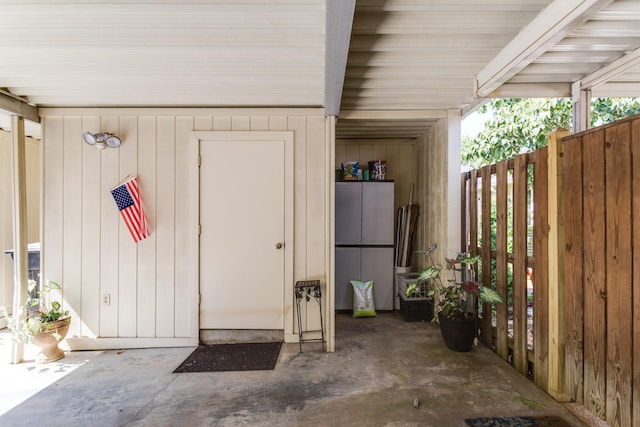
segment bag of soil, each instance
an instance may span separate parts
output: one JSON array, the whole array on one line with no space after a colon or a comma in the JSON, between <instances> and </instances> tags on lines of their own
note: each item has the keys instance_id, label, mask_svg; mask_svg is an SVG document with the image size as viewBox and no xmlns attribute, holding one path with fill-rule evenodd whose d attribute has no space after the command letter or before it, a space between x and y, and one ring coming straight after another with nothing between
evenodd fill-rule
<instances>
[{"instance_id":1,"label":"bag of soil","mask_svg":"<svg viewBox=\"0 0 640 427\"><path fill-rule=\"evenodd\" d=\"M373 280L363 282L361 281L352 280L350 282L354 290L353 301L353 318L364 317L371 317L376 316L375 306L373 292Z\"/></svg>"}]
</instances>

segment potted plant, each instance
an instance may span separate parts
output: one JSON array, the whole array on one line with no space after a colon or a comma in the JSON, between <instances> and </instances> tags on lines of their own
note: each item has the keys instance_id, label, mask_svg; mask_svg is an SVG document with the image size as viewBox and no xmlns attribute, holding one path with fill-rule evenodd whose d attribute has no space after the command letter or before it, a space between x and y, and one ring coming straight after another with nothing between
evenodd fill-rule
<instances>
[{"instance_id":1,"label":"potted plant","mask_svg":"<svg viewBox=\"0 0 640 427\"><path fill-rule=\"evenodd\" d=\"M36 363L48 363L64 358L64 353L58 346L59 342L64 339L68 332L71 320L68 310L63 311L60 301L51 300L51 291L62 289L60 284L49 280L37 293L38 297L28 297L25 306L27 310L26 318L22 316L22 311L9 315L5 307L0 307L0 314L7 320L7 326L11 332L14 339L19 342L32 343L40 348L40 353L36 359ZM36 281L30 280L28 286L30 296L37 285Z\"/></svg>"},{"instance_id":2,"label":"potted plant","mask_svg":"<svg viewBox=\"0 0 640 427\"><path fill-rule=\"evenodd\" d=\"M477 308L480 303L497 304L505 302L503 296L496 290L479 282L474 280L474 271L472 267L481 258L477 256L471 256L467 253L460 253L456 259L446 259L446 270L450 272L450 277L444 285L441 278L442 267L435 265L433 258L433 253L437 247L436 243L428 249L416 251L419 255L428 255L431 264L421 271L418 280L430 280L432 285L428 292L434 301L435 320L439 323L442 334L446 344L450 349L457 351L470 351L477 338Z\"/></svg>"}]
</instances>

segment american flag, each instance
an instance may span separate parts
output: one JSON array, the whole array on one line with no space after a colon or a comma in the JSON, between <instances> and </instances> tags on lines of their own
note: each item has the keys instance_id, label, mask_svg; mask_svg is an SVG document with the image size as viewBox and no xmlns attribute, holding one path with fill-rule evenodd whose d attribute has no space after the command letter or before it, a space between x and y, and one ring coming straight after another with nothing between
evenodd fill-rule
<instances>
[{"instance_id":1,"label":"american flag","mask_svg":"<svg viewBox=\"0 0 640 427\"><path fill-rule=\"evenodd\" d=\"M145 239L150 235L147 222L143 210L136 176L121 184L111 190L113 196L122 217L135 242Z\"/></svg>"}]
</instances>

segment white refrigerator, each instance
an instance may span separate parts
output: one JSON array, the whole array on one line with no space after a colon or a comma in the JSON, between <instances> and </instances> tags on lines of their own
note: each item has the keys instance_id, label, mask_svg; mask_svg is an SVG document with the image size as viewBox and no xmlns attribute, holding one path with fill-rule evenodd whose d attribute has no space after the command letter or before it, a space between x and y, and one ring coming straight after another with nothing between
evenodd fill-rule
<instances>
[{"instance_id":1,"label":"white refrigerator","mask_svg":"<svg viewBox=\"0 0 640 427\"><path fill-rule=\"evenodd\" d=\"M374 301L376 310L393 310L394 239L394 181L342 181L336 183L335 202L335 282L336 310L353 310L353 291L350 280L374 280Z\"/></svg>"}]
</instances>

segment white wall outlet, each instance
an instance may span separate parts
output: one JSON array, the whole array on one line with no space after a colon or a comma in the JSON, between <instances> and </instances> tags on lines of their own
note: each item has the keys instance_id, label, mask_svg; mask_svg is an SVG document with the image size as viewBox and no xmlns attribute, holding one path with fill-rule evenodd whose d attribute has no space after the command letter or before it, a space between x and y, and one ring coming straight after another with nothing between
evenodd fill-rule
<instances>
[{"instance_id":1,"label":"white wall outlet","mask_svg":"<svg viewBox=\"0 0 640 427\"><path fill-rule=\"evenodd\" d=\"M111 298L109 293L104 293L103 296L103 304L108 305L110 305L110 300Z\"/></svg>"}]
</instances>

